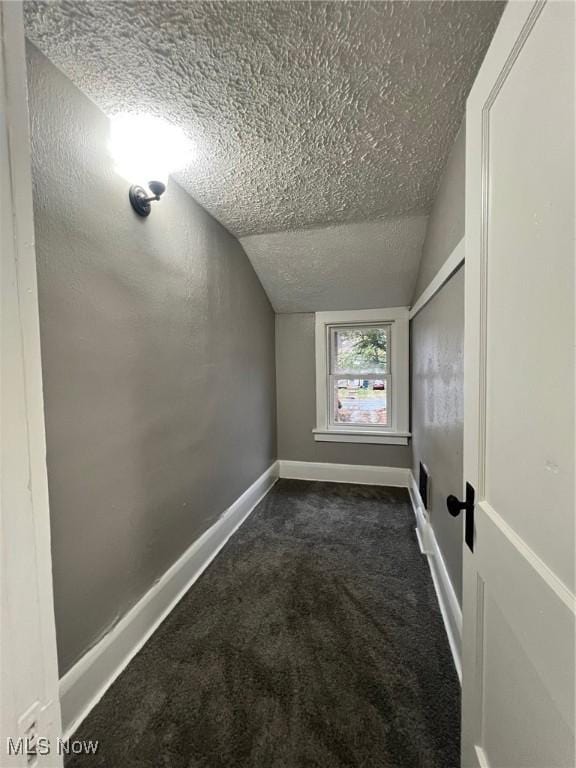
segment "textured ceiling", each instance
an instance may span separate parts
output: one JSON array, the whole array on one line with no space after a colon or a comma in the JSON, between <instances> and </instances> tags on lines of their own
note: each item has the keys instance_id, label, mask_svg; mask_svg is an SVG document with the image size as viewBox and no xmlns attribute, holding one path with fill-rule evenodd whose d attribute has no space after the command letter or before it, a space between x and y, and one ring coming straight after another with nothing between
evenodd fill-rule
<instances>
[{"instance_id":1,"label":"textured ceiling","mask_svg":"<svg viewBox=\"0 0 576 768\"><path fill-rule=\"evenodd\" d=\"M195 146L195 161L176 177L195 199L237 236L369 220L429 211L450 146L462 118L466 97L501 12L501 2L161 2L76 2L26 3L27 34L33 42L109 115L124 110L160 114L183 128ZM313 242L314 234L289 235L286 242ZM383 242L381 258L392 258L391 249ZM289 266L284 264L283 279L289 280ZM290 253L277 254L278 265Z\"/></svg>"},{"instance_id":2,"label":"textured ceiling","mask_svg":"<svg viewBox=\"0 0 576 768\"><path fill-rule=\"evenodd\" d=\"M255 268L276 312L301 312L405 306L409 304L418 269L427 220L427 215L411 215L393 219L344 224L320 228L247 236L240 240Z\"/></svg>"}]
</instances>

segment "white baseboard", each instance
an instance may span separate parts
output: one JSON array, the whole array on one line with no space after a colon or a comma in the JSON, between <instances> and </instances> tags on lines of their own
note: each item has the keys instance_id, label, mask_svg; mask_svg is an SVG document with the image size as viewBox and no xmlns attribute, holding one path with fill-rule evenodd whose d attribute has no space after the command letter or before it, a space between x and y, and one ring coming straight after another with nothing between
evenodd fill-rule
<instances>
[{"instance_id":1,"label":"white baseboard","mask_svg":"<svg viewBox=\"0 0 576 768\"><path fill-rule=\"evenodd\" d=\"M430 523L428 513L423 504L416 481L411 471L410 473L408 489L416 520L416 533L421 552L426 555L431 554L433 550L433 546L430 540L430 534L433 533Z\"/></svg>"},{"instance_id":2,"label":"white baseboard","mask_svg":"<svg viewBox=\"0 0 576 768\"><path fill-rule=\"evenodd\" d=\"M409 491L416 519L416 530L421 550L427 557L438 601L445 627L457 674L461 682L462 612L431 524L427 512L424 507L414 476L410 473Z\"/></svg>"},{"instance_id":3,"label":"white baseboard","mask_svg":"<svg viewBox=\"0 0 576 768\"><path fill-rule=\"evenodd\" d=\"M285 460L279 460L279 470L281 478L317 481L337 482L402 487L409 487L411 473L410 469L402 468L375 466L309 462Z\"/></svg>"},{"instance_id":4,"label":"white baseboard","mask_svg":"<svg viewBox=\"0 0 576 768\"><path fill-rule=\"evenodd\" d=\"M268 468L168 570L100 642L86 653L60 680L60 695L64 738L69 738L114 681L214 558L278 479L278 461Z\"/></svg>"}]
</instances>

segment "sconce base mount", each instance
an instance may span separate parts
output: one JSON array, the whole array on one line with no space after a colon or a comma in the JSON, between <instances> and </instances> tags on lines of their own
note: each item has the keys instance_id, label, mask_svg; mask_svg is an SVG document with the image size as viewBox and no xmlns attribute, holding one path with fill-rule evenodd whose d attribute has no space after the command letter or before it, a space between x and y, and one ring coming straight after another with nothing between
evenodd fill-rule
<instances>
[{"instance_id":1,"label":"sconce base mount","mask_svg":"<svg viewBox=\"0 0 576 768\"><path fill-rule=\"evenodd\" d=\"M138 185L132 185L129 190L129 196L130 202L135 212L142 217L147 217L151 211L150 197L144 188Z\"/></svg>"}]
</instances>

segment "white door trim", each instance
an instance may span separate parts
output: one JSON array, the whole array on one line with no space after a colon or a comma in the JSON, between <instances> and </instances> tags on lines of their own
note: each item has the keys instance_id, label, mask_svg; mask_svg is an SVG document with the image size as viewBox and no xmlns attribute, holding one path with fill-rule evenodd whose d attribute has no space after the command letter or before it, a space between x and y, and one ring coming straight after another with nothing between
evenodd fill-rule
<instances>
[{"instance_id":1,"label":"white door trim","mask_svg":"<svg viewBox=\"0 0 576 768\"><path fill-rule=\"evenodd\" d=\"M2 711L0 725L0 762L3 766L22 765L22 757L7 756L7 736L16 739L33 727L36 736L50 739L51 754L38 757L37 766L60 766L63 760L56 752L56 740L60 733L60 714L52 576L44 420L32 196L31 155L27 94L25 43L21 2L0 2L0 121L1 309L2 330L0 364L1 386L1 514L0 560L2 564L1 594L2 628L1 663Z\"/></svg>"}]
</instances>

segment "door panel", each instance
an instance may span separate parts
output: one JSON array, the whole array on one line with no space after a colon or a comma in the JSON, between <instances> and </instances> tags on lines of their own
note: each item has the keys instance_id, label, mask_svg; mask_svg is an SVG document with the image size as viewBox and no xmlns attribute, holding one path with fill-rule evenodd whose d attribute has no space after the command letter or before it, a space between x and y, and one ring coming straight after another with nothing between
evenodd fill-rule
<instances>
[{"instance_id":1,"label":"door panel","mask_svg":"<svg viewBox=\"0 0 576 768\"><path fill-rule=\"evenodd\" d=\"M573 142L572 74L567 66L573 43L565 20L553 3L545 6L487 113L487 179L489 190L487 260L486 417L486 499L567 584L574 584L574 516L565 515L573 493L570 471L573 451L574 404L570 347L573 339L573 201L569 194L558 194L571 188L575 161L561 150Z\"/></svg>"},{"instance_id":2,"label":"door panel","mask_svg":"<svg viewBox=\"0 0 576 768\"><path fill-rule=\"evenodd\" d=\"M574 402L574 6L570 2L509 2L469 98L467 109L465 394L464 476L477 490L474 553L464 548L463 663L463 765L496 768L572 768L576 764L574 722L575 643L574 552Z\"/></svg>"},{"instance_id":3,"label":"door panel","mask_svg":"<svg viewBox=\"0 0 576 768\"><path fill-rule=\"evenodd\" d=\"M552 753L558 755L558 764L571 765L573 737L570 725L561 714L550 695L550 688L544 684L522 644L522 640L513 623L495 600L489 595L484 608L485 622L485 643L484 662L485 666L484 731L482 743L488 766L532 766L540 768L550 766L549 757Z\"/></svg>"},{"instance_id":4,"label":"door panel","mask_svg":"<svg viewBox=\"0 0 576 768\"><path fill-rule=\"evenodd\" d=\"M573 598L564 586L534 553L530 551L498 515L484 502L480 507L476 525L477 541L477 555L482 564L482 577L487 585L485 602L497 607L516 637L515 645L526 655L542 686L566 723L573 723L574 701L574 679L567 674L574 662ZM543 638L551 627L555 628L554 637ZM489 620L485 609L484 618L487 633ZM519 688L525 683L518 679ZM527 674L533 671L526 668Z\"/></svg>"}]
</instances>

